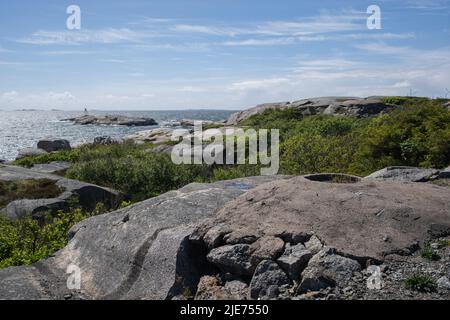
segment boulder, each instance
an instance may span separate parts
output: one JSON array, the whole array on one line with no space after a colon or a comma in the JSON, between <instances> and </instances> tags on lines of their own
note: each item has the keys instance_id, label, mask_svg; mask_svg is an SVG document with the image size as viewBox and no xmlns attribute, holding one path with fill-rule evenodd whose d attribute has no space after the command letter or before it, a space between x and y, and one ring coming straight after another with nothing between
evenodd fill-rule
<instances>
[{"instance_id":1,"label":"boulder","mask_svg":"<svg viewBox=\"0 0 450 320\"><path fill-rule=\"evenodd\" d=\"M23 148L18 151L18 156L17 154L16 160L18 160L25 157L39 156L40 155L48 153L45 150L37 148Z\"/></svg>"},{"instance_id":2,"label":"boulder","mask_svg":"<svg viewBox=\"0 0 450 320\"><path fill-rule=\"evenodd\" d=\"M187 236L193 232L194 224L212 216L216 210L246 191L263 183L286 177L253 177L207 184L194 183L178 190L166 193L120 210L90 218L74 226L70 232L70 240L67 246L56 253L54 257L41 261L38 265L16 268L0 269L0 299L62 299L67 292L66 282L69 275L65 273L69 265L75 265L81 269L81 290L69 291L76 297L81 296L85 299L158 299L183 296L183 292L195 293L199 279L209 271L203 246L188 241Z\"/></svg>"},{"instance_id":3,"label":"boulder","mask_svg":"<svg viewBox=\"0 0 450 320\"><path fill-rule=\"evenodd\" d=\"M296 245L287 247L283 254L277 261L281 268L286 272L290 279L294 280L298 280L301 273L307 265L309 261L313 254L301 244Z\"/></svg>"},{"instance_id":4,"label":"boulder","mask_svg":"<svg viewBox=\"0 0 450 320\"><path fill-rule=\"evenodd\" d=\"M226 245L212 249L207 256L208 261L212 263L223 272L238 275L247 276L252 275L258 265L262 260L271 259L275 260L282 252L284 247L284 243L280 238L272 237L262 237L257 241L250 245L244 244ZM210 243L208 238L209 230L203 239L206 244ZM222 228L214 230L226 230Z\"/></svg>"},{"instance_id":5,"label":"boulder","mask_svg":"<svg viewBox=\"0 0 450 320\"><path fill-rule=\"evenodd\" d=\"M216 248L211 250L207 256L208 261L212 263L217 267L224 273L230 273L238 275L251 275L254 270L254 266L251 265L250 259L252 254L252 250L250 245L244 244L238 244L234 245L228 245Z\"/></svg>"},{"instance_id":6,"label":"boulder","mask_svg":"<svg viewBox=\"0 0 450 320\"><path fill-rule=\"evenodd\" d=\"M250 233L252 232L245 228L244 229L236 230L230 232L226 234L223 238L224 242L227 244L239 244L237 243L246 244L251 244L255 242L258 238L258 236L254 234Z\"/></svg>"},{"instance_id":7,"label":"boulder","mask_svg":"<svg viewBox=\"0 0 450 320\"><path fill-rule=\"evenodd\" d=\"M115 137L107 136L100 136L94 138L93 145L106 145L119 144L123 142L123 139Z\"/></svg>"},{"instance_id":8,"label":"boulder","mask_svg":"<svg viewBox=\"0 0 450 320\"><path fill-rule=\"evenodd\" d=\"M131 140L137 142L151 142L154 144L158 144L171 142L172 135L175 129L169 128L155 128L157 129L144 130L124 137L124 140Z\"/></svg>"},{"instance_id":9,"label":"boulder","mask_svg":"<svg viewBox=\"0 0 450 320\"><path fill-rule=\"evenodd\" d=\"M37 144L37 148L43 150L47 152L52 152L66 150L70 150L71 148L70 144L68 140L61 139L57 139L55 140L40 140Z\"/></svg>"},{"instance_id":10,"label":"boulder","mask_svg":"<svg viewBox=\"0 0 450 320\"><path fill-rule=\"evenodd\" d=\"M428 169L412 167L404 167L398 166L396 167L388 167L375 172L366 177L366 179L376 179L396 181L409 182L426 182L431 180L435 178L439 175L439 170L433 169Z\"/></svg>"},{"instance_id":11,"label":"boulder","mask_svg":"<svg viewBox=\"0 0 450 320\"><path fill-rule=\"evenodd\" d=\"M306 248L307 249L314 255L318 253L323 247L323 245L321 241L314 235L312 235L310 239L304 244Z\"/></svg>"},{"instance_id":12,"label":"boulder","mask_svg":"<svg viewBox=\"0 0 450 320\"><path fill-rule=\"evenodd\" d=\"M301 273L301 281L297 291L299 293L304 293L310 291L318 291L325 288L334 286L338 284L342 286L352 278L354 272L360 270L361 268L360 264L356 261L336 254L331 253L331 251L325 249L320 252L311 258L306 269Z\"/></svg>"},{"instance_id":13,"label":"boulder","mask_svg":"<svg viewBox=\"0 0 450 320\"><path fill-rule=\"evenodd\" d=\"M276 299L280 293L280 287L282 287L290 284L290 280L281 268L274 261L268 260L263 260L257 267L250 283L249 288L249 295L251 299L259 300Z\"/></svg>"},{"instance_id":14,"label":"boulder","mask_svg":"<svg viewBox=\"0 0 450 320\"><path fill-rule=\"evenodd\" d=\"M195 297L195 300L246 300L248 286L243 282L236 280L228 282L222 286L219 280L215 277L209 276L205 276L200 279Z\"/></svg>"},{"instance_id":15,"label":"boulder","mask_svg":"<svg viewBox=\"0 0 450 320\"><path fill-rule=\"evenodd\" d=\"M276 258L280 256L283 251L284 247L284 242L280 238L271 236L265 236L260 238L255 242L251 246L252 250L252 254L250 260L251 265L253 270L263 260L276 260Z\"/></svg>"}]
</instances>

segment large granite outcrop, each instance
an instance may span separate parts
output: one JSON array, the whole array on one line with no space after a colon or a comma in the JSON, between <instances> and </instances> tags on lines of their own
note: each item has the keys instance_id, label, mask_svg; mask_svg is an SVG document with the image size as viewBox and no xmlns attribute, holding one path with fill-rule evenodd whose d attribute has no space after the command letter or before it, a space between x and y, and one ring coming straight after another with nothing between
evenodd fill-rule
<instances>
[{"instance_id":1,"label":"large granite outcrop","mask_svg":"<svg viewBox=\"0 0 450 320\"><path fill-rule=\"evenodd\" d=\"M285 177L254 177L207 184L194 183L175 191L169 192L114 212L90 218L74 226L70 233L71 240L68 245L53 257L27 267L14 267L0 270L0 299L63 299L66 295L75 298L98 299L164 299L182 290L194 293L201 273L205 272L204 265L207 261L202 259L202 249L191 244L185 239L193 230L195 224L213 215L216 210L245 192L261 184ZM77 265L81 270L81 290L67 290L66 282L69 275L65 273L69 265ZM178 281L180 273L184 276L183 281Z\"/></svg>"},{"instance_id":2,"label":"large granite outcrop","mask_svg":"<svg viewBox=\"0 0 450 320\"><path fill-rule=\"evenodd\" d=\"M364 118L386 112L396 106L388 104L383 101L383 97L370 97L366 98L346 97L321 97L317 98L305 99L292 102L268 103L264 104L242 111L232 114L226 122L227 125L236 125L254 115L260 114L269 109L280 109L295 108L299 110L303 116L307 116L320 114L339 115L352 116Z\"/></svg>"},{"instance_id":3,"label":"large granite outcrop","mask_svg":"<svg viewBox=\"0 0 450 320\"><path fill-rule=\"evenodd\" d=\"M192 243L205 248L205 257L216 269L218 285L214 287L215 292L222 292L227 282L242 279L249 286L248 299L309 299L312 295L344 298L351 294L354 287L359 289L358 298L369 296L371 289L364 287L365 280L370 281L374 269L381 274L377 266L397 257L404 257L408 263L389 263L393 277L378 282L391 281L393 290L382 291L382 284L377 290L382 298L403 298L404 282L412 265L416 264L416 269L432 270L436 278L445 276L450 268L450 262L445 247L449 240L437 240L450 236L449 187L407 181L367 179L335 174L316 174L271 182L255 188L227 204L212 218L199 225L189 238ZM443 248L442 262L430 266L418 259L417 251L432 242L435 248ZM271 253L255 259L259 246L255 245L265 239L279 239L270 243ZM442 290L433 297L427 296L421 298L450 297L449 292Z\"/></svg>"},{"instance_id":4,"label":"large granite outcrop","mask_svg":"<svg viewBox=\"0 0 450 320\"><path fill-rule=\"evenodd\" d=\"M450 235L450 208L448 204L448 187L425 183L371 179L333 174L320 174L296 177L255 177L205 184L193 184L117 211L87 219L72 228L68 245L50 258L27 267L17 267L0 270L0 298L11 299L39 298L50 299L61 299L65 297L90 299L239 299L384 298L418 297L425 299L450 298L450 292L442 284L450 267L450 248L445 247ZM404 288L405 279L418 270L424 270L440 281L439 291L432 293L413 293ZM68 276L65 272L73 264L81 270L81 290L68 290L66 284ZM417 251L428 245L441 251L442 261L430 263L421 261ZM368 289L367 284L373 275L385 273L377 289Z\"/></svg>"}]
</instances>

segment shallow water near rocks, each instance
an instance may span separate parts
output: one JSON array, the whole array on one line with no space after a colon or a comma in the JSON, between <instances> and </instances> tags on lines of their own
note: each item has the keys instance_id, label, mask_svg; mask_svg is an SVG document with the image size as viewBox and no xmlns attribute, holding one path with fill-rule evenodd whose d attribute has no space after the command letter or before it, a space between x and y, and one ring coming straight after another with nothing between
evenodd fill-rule
<instances>
[{"instance_id":1,"label":"shallow water near rocks","mask_svg":"<svg viewBox=\"0 0 450 320\"><path fill-rule=\"evenodd\" d=\"M96 136L105 136L120 137L140 131L157 127L174 120L187 119L221 121L227 119L234 111L212 110L174 110L172 111L93 111L88 114L101 116L108 115L121 115L133 117L148 117L153 118L158 122L159 126L137 127L116 126L80 125L75 125L70 122L60 121L64 119L83 115L83 112L71 111L0 111L0 159L8 160L12 160L16 158L19 149L30 147L34 147L39 140L49 138L57 138L69 140L72 146L80 144L92 142Z\"/></svg>"}]
</instances>

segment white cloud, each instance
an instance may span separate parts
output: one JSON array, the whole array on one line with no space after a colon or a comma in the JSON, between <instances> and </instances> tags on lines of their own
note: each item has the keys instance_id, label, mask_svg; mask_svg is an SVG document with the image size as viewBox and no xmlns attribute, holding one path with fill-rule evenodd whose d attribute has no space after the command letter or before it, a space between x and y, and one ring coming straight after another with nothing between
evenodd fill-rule
<instances>
[{"instance_id":1,"label":"white cloud","mask_svg":"<svg viewBox=\"0 0 450 320\"><path fill-rule=\"evenodd\" d=\"M19 43L39 45L77 45L85 43L95 43L110 44L128 42L140 42L149 37L154 36L150 33L147 33L135 31L125 28L118 29L112 28L107 29L93 30L84 29L77 31L37 31L30 37L17 40Z\"/></svg>"},{"instance_id":2,"label":"white cloud","mask_svg":"<svg viewBox=\"0 0 450 320\"><path fill-rule=\"evenodd\" d=\"M384 43L367 43L365 44L355 45L356 48L371 52L373 53L386 54L390 55L395 54L400 54L409 52L410 48L407 47L395 46L388 45Z\"/></svg>"},{"instance_id":3,"label":"white cloud","mask_svg":"<svg viewBox=\"0 0 450 320\"><path fill-rule=\"evenodd\" d=\"M189 92L194 93L203 92L207 91L205 89L201 87L189 86L184 86L182 87L177 89L177 91L182 92Z\"/></svg>"},{"instance_id":4,"label":"white cloud","mask_svg":"<svg viewBox=\"0 0 450 320\"><path fill-rule=\"evenodd\" d=\"M39 54L43 55L54 56L74 55L84 55L93 53L89 51L77 50L55 50L51 51L47 51L41 52Z\"/></svg>"},{"instance_id":5,"label":"white cloud","mask_svg":"<svg viewBox=\"0 0 450 320\"><path fill-rule=\"evenodd\" d=\"M146 75L144 73L134 72L132 73L128 73L128 76L136 78L143 77Z\"/></svg>"},{"instance_id":6,"label":"white cloud","mask_svg":"<svg viewBox=\"0 0 450 320\"><path fill-rule=\"evenodd\" d=\"M121 64L125 63L126 61L122 59L119 59L109 58L107 59L101 59L102 62L116 63Z\"/></svg>"},{"instance_id":7,"label":"white cloud","mask_svg":"<svg viewBox=\"0 0 450 320\"><path fill-rule=\"evenodd\" d=\"M5 92L2 94L2 98L8 99L12 99L18 95L19 94L15 91L11 91L9 92Z\"/></svg>"},{"instance_id":8,"label":"white cloud","mask_svg":"<svg viewBox=\"0 0 450 320\"><path fill-rule=\"evenodd\" d=\"M270 79L249 80L232 83L231 87L229 89L234 91L236 90L240 91L245 90L251 90L258 89L269 88L276 85L282 85L290 81L289 80L288 78L268 78Z\"/></svg>"},{"instance_id":9,"label":"white cloud","mask_svg":"<svg viewBox=\"0 0 450 320\"><path fill-rule=\"evenodd\" d=\"M48 93L48 98L55 101L61 101L63 102L69 100L74 100L75 98L71 93L67 91L63 92L52 92L52 91Z\"/></svg>"},{"instance_id":10,"label":"white cloud","mask_svg":"<svg viewBox=\"0 0 450 320\"><path fill-rule=\"evenodd\" d=\"M9 61L1 60L0 61L0 65L10 66L13 65L19 65L23 63Z\"/></svg>"}]
</instances>

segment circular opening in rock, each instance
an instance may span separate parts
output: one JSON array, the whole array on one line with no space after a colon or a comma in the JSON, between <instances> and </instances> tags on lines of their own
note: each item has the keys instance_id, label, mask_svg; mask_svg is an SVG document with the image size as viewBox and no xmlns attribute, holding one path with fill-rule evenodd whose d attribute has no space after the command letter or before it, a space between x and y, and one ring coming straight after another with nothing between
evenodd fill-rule
<instances>
[{"instance_id":1,"label":"circular opening in rock","mask_svg":"<svg viewBox=\"0 0 450 320\"><path fill-rule=\"evenodd\" d=\"M354 176L342 174L314 174L310 175L304 176L304 178L312 181L322 182L333 183L356 183L362 180L361 179L361 178Z\"/></svg>"}]
</instances>

